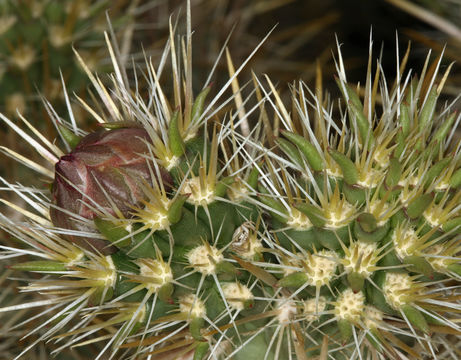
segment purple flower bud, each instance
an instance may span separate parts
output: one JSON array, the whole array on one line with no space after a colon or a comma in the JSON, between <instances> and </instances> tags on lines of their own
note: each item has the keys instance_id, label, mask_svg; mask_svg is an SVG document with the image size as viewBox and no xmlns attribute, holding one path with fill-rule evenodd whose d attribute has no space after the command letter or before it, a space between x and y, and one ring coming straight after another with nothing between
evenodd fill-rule
<instances>
[{"instance_id":1,"label":"purple flower bud","mask_svg":"<svg viewBox=\"0 0 461 360\"><path fill-rule=\"evenodd\" d=\"M150 156L147 143L151 142L149 135L144 129L134 127L117 129L108 131L103 130L90 134L83 138L72 152L62 157L55 166L55 179L52 189L53 206L50 211L51 219L54 225L64 229L95 232L92 221L97 216L106 211L115 215L114 204L125 218L130 218L133 206L142 206L141 202L145 197L143 189L143 181L151 185L153 180L151 174L155 169ZM96 250L106 254L116 251L115 247L111 246L109 242L94 237L67 235L69 240L89 250ZM167 186L172 182L169 173L161 167L162 182Z\"/></svg>"}]
</instances>

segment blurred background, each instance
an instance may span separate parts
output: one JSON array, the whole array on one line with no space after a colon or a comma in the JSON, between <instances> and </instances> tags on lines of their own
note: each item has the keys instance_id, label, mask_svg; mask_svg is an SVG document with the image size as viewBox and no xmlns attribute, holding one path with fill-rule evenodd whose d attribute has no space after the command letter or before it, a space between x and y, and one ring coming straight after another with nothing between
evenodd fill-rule
<instances>
[{"instance_id":1,"label":"blurred background","mask_svg":"<svg viewBox=\"0 0 461 360\"><path fill-rule=\"evenodd\" d=\"M445 50L442 68L461 58L461 29L457 27L461 18L461 0L191 0L195 86L200 89L230 33L228 47L235 66L243 62L269 31L275 27L269 38L251 60L239 79L242 84L251 78L251 70L259 75L268 74L283 94L291 82L301 79L314 89L317 65L321 67L324 90L338 95L334 80L335 68L333 57L337 52L336 40L340 43L349 82L365 82L370 35L374 42L374 57L380 57L385 72L391 79L396 70L396 45L402 58L410 41L411 49L408 67L419 73L430 48L434 59ZM173 24L185 16L186 0L0 0L0 111L16 123L22 123L18 111L49 139L55 138L56 132L41 101L47 99L64 119L67 113L62 85L63 80L70 95L74 94L91 103L92 97L88 80L74 56L73 47L79 52L89 68L105 79L104 73L112 71L105 44L103 31L113 32L118 40L120 51L129 69L134 64L143 69L145 56L151 57L154 65L158 63L169 34L170 15ZM22 334L11 330L7 324L19 321L8 314L0 315L0 359L10 359L28 340L18 341ZM18 137L0 122L0 144L31 158L36 156L28 145L17 141ZM12 182L27 178L27 173L3 154L0 161L0 175ZM24 299L5 284L10 271L1 269L0 274L0 306L7 306ZM461 74L459 65L455 64L442 96L453 101L461 92ZM87 113L78 105L73 103L73 109L82 128L88 130L93 126ZM223 60L218 66L213 80L217 86L229 76L227 68ZM30 354L30 359L48 359L49 351L42 345ZM76 350L60 355L62 359L89 359L88 354ZM2 242L6 245L14 239L5 238ZM28 317L28 312L13 316ZM177 25L181 29L184 23L180 20ZM107 18L112 22L109 28Z\"/></svg>"}]
</instances>

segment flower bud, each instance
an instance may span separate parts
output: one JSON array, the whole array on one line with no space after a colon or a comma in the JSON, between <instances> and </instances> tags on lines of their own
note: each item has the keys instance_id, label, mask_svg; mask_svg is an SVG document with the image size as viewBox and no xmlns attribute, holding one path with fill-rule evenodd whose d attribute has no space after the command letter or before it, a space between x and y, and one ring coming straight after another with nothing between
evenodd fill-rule
<instances>
[{"instance_id":1,"label":"flower bud","mask_svg":"<svg viewBox=\"0 0 461 360\"><path fill-rule=\"evenodd\" d=\"M94 218L108 213L116 216L116 209L126 218L130 218L133 206L140 207L145 196L143 189L146 183L151 185L153 180L151 175L155 170L154 166L147 159L149 152L147 143L150 142L150 137L144 129L132 127L92 133L83 138L73 151L62 157L55 166L55 180L52 187L52 197L54 205L50 211L51 219L54 225L69 230L77 230L85 232L95 232L93 222ZM95 237L86 236L66 235L69 240L87 249L100 251L105 254L115 252L115 247L110 246L110 243ZM166 184L170 183L170 176L164 169L161 173L162 181ZM90 220L89 222L82 221L82 218Z\"/></svg>"}]
</instances>

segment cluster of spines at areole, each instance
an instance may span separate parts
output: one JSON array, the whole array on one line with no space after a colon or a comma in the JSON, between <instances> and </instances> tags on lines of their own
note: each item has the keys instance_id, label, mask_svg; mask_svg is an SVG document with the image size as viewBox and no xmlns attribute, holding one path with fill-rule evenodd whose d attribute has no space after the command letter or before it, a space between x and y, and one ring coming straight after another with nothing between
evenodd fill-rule
<instances>
[{"instance_id":1,"label":"cluster of spines at areole","mask_svg":"<svg viewBox=\"0 0 461 360\"><path fill-rule=\"evenodd\" d=\"M253 81L240 88L237 77L253 54L236 70L226 50L230 78L219 90L209 87L210 75L202 90L193 95L192 36L188 11L186 35L177 37L174 23L158 69L149 60L143 77L147 80L148 98L141 95L136 84L131 87L115 43L106 42L115 68L108 87L82 63L103 105L94 109L82 99L78 101L108 133L128 136L131 129L143 129L147 138L124 138L125 143L142 141L148 152L134 155L144 159L151 176L134 182L145 199L123 212L98 178L93 187L112 207L104 207L68 179L61 179L70 189L81 192L81 202L97 216L88 220L51 198L50 191L4 181L4 187L22 199L24 207L1 200L24 217L20 222L0 214L0 226L22 245L2 247L2 257L13 270L37 273L20 290L34 295L31 301L2 307L0 312L29 309L31 316L18 325L38 324L24 333L26 344L18 359L43 341L54 342L53 354L70 347L102 344L95 358L161 358L174 353L176 359L395 359L448 358L459 351L459 297L461 234L461 172L460 143L453 140L460 117L448 107L437 103L451 66L440 75L442 56L431 61L429 54L418 78L406 69L408 50L398 64L395 80L387 82L379 63L373 67L371 50L364 87L349 85L339 49L337 82L343 98L332 102L319 87L313 93L302 81L292 85L289 108L270 79L253 76ZM53 166L79 146L80 139L87 134L75 124L68 94L62 86L69 112L63 120L48 103L44 103L60 134L63 149L37 131L22 116L23 128L1 115L2 119L48 162L42 165L4 147L2 151L38 173L48 183L56 183ZM86 230L58 226L54 212L84 224ZM103 247L68 239L97 239ZM172 83L171 99L162 89Z\"/></svg>"}]
</instances>

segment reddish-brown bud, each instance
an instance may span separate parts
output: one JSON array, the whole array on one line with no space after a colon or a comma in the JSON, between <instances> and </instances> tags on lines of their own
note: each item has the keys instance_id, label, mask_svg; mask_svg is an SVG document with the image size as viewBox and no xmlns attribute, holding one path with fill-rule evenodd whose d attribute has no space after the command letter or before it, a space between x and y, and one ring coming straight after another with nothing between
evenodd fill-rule
<instances>
[{"instance_id":1,"label":"reddish-brown bud","mask_svg":"<svg viewBox=\"0 0 461 360\"><path fill-rule=\"evenodd\" d=\"M146 197L142 188L143 181L152 184L151 171L155 171L153 164L149 165L150 157L147 143L151 141L148 134L143 128L123 128L107 131L103 130L90 134L83 138L72 152L62 157L55 166L55 179L52 189L52 197L54 205L49 212L54 225L64 229L95 232L92 220L105 212L115 215L113 203L125 217L129 218L133 206L141 206L141 201ZM105 254L114 252L115 248L110 246L109 242L94 237L67 235L69 240L81 246L92 250L96 249ZM171 184L171 177L166 170L162 169L162 182Z\"/></svg>"}]
</instances>

